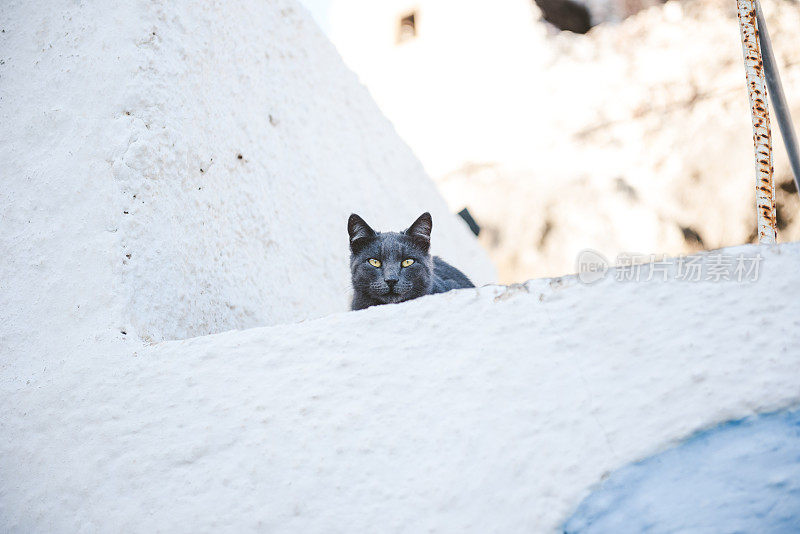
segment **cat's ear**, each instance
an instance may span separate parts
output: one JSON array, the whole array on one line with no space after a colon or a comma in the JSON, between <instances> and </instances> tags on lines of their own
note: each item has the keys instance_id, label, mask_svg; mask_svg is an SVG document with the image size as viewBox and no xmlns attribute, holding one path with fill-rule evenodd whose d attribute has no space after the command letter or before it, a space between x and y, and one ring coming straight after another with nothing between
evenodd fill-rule
<instances>
[{"instance_id":1,"label":"cat's ear","mask_svg":"<svg viewBox=\"0 0 800 534\"><path fill-rule=\"evenodd\" d=\"M350 247L353 252L357 252L368 239L376 236L376 232L359 216L355 214L351 214L348 220L348 230L350 241Z\"/></svg>"},{"instance_id":2,"label":"cat's ear","mask_svg":"<svg viewBox=\"0 0 800 534\"><path fill-rule=\"evenodd\" d=\"M430 213L426 212L419 217L412 224L404 233L415 241L416 244L426 252L428 251L430 244L430 239L432 228L432 219Z\"/></svg>"}]
</instances>

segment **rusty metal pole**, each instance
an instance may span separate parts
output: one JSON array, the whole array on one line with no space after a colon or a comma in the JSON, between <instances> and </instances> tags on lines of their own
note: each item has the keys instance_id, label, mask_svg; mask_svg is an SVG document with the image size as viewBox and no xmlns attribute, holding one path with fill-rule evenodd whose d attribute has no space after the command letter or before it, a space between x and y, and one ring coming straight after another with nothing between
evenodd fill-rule
<instances>
[{"instance_id":1,"label":"rusty metal pole","mask_svg":"<svg viewBox=\"0 0 800 534\"><path fill-rule=\"evenodd\" d=\"M771 244L776 242L776 214L772 159L771 136L767 100L767 95L756 20L756 11L755 0L737 0L737 8L751 111L754 138L757 181L756 185L757 215L759 242L763 244Z\"/></svg>"}]
</instances>

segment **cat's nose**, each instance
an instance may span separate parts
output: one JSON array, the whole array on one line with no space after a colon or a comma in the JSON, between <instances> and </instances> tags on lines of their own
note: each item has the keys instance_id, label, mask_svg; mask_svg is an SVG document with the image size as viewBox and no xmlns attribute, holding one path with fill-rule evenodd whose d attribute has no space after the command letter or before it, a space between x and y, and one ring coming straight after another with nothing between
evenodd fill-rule
<instances>
[{"instance_id":1,"label":"cat's nose","mask_svg":"<svg viewBox=\"0 0 800 534\"><path fill-rule=\"evenodd\" d=\"M398 280L397 278L387 278L389 279L385 279L385 283L389 286L390 290L393 290Z\"/></svg>"}]
</instances>

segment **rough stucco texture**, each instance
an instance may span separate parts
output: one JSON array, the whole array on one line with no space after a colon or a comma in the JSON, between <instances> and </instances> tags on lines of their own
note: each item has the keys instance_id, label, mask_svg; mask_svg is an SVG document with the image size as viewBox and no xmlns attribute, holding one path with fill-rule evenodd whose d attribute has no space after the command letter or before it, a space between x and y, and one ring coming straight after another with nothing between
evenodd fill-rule
<instances>
[{"instance_id":1,"label":"rough stucco texture","mask_svg":"<svg viewBox=\"0 0 800 534\"><path fill-rule=\"evenodd\" d=\"M529 282L526 286L467 289L296 324L253 329L147 346L135 342L93 347L76 362L50 361L43 373L23 373L17 365L0 382L4 408L0 444L0 530L14 532L151 531L188 532L555 532L597 484L615 470L668 448L698 431L722 422L800 404L797 370L800 362L798 243L766 249L737 249L765 256L757 282L616 282L611 272L605 281L586 287L573 277Z\"/></svg>"},{"instance_id":2,"label":"rough stucco texture","mask_svg":"<svg viewBox=\"0 0 800 534\"><path fill-rule=\"evenodd\" d=\"M450 213L418 162L301 6L293 1L106 2L82 4L54 0L40 3L6 2L0 8L0 48L3 52L0 122L14 125L14 135L0 143L4 177L1 199L2 307L13 315L0 332L12 347L23 348L44 320L49 326L42 343L111 329L149 340L182 338L225 330L301 320L347 309L348 279L346 220L352 210L381 229L402 229L427 209L434 215L433 248L482 283L494 277L489 262L464 224Z\"/></svg>"}]
</instances>

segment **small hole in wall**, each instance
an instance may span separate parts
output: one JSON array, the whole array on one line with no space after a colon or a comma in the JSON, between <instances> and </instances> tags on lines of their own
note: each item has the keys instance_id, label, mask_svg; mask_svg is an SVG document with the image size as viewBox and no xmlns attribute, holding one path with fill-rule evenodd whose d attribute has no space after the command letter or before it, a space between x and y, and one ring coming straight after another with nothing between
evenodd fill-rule
<instances>
[{"instance_id":1,"label":"small hole in wall","mask_svg":"<svg viewBox=\"0 0 800 534\"><path fill-rule=\"evenodd\" d=\"M592 28L591 16L587 7L581 2L570 0L534 0L534 3L538 6L541 11L543 19L559 29L581 34L587 33Z\"/></svg>"},{"instance_id":2,"label":"small hole in wall","mask_svg":"<svg viewBox=\"0 0 800 534\"><path fill-rule=\"evenodd\" d=\"M402 17L399 22L396 39L396 43L399 44L410 41L417 36L417 31L416 24L417 16L416 12L411 12Z\"/></svg>"},{"instance_id":3,"label":"small hole in wall","mask_svg":"<svg viewBox=\"0 0 800 534\"><path fill-rule=\"evenodd\" d=\"M124 330L119 331L122 333L120 334L127 335L127 332Z\"/></svg>"},{"instance_id":4,"label":"small hole in wall","mask_svg":"<svg viewBox=\"0 0 800 534\"><path fill-rule=\"evenodd\" d=\"M244 159L243 158L242 154L237 154L237 159L242 160L240 159Z\"/></svg>"}]
</instances>

